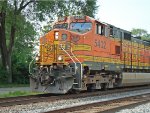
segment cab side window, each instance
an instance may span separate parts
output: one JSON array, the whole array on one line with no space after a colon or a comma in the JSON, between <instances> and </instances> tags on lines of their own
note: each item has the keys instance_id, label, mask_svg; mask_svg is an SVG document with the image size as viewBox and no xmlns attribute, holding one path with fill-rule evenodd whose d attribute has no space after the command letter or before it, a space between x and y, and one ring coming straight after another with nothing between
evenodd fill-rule
<instances>
[{"instance_id":1,"label":"cab side window","mask_svg":"<svg viewBox=\"0 0 150 113\"><path fill-rule=\"evenodd\" d=\"M96 34L100 34L101 36L102 32L101 33L102 30L102 26L98 24L96 24Z\"/></svg>"},{"instance_id":2,"label":"cab side window","mask_svg":"<svg viewBox=\"0 0 150 113\"><path fill-rule=\"evenodd\" d=\"M110 26L110 36L113 36L113 28L114 27Z\"/></svg>"},{"instance_id":3,"label":"cab side window","mask_svg":"<svg viewBox=\"0 0 150 113\"><path fill-rule=\"evenodd\" d=\"M103 35L105 35L105 27L104 26L100 24L96 24L96 34Z\"/></svg>"}]
</instances>

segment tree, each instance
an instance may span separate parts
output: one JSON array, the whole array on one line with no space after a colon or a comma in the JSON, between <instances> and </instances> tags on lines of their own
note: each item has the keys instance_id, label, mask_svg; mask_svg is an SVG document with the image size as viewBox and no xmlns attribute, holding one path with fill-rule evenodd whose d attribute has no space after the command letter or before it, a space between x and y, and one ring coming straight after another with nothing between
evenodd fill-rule
<instances>
[{"instance_id":1,"label":"tree","mask_svg":"<svg viewBox=\"0 0 150 113\"><path fill-rule=\"evenodd\" d=\"M0 17L0 46L2 58L2 62L3 66L7 71L9 73L8 82L11 83L12 81L12 68L11 59L13 48L15 42L15 38L16 32L18 29L17 29L19 25L18 26L18 22L20 19L22 10L26 8L32 1L33 3L33 0L27 1L29 2L23 3L25 2L24 0L20 2L20 5L19 2L15 0L13 1L3 0L5 1L0 1L1 2ZM7 28L8 27L10 28Z\"/></svg>"},{"instance_id":2,"label":"tree","mask_svg":"<svg viewBox=\"0 0 150 113\"><path fill-rule=\"evenodd\" d=\"M97 1L98 0L85 0L85 4L82 8L82 13L85 15L92 16L90 17L95 17L96 12L99 6L96 5Z\"/></svg>"},{"instance_id":3,"label":"tree","mask_svg":"<svg viewBox=\"0 0 150 113\"><path fill-rule=\"evenodd\" d=\"M32 59L35 43L35 37L36 33L32 24L28 22L26 22L26 19L22 17L22 20L20 20L22 24L19 24L19 30L17 30L16 35L16 39L14 45L12 56L12 76L13 74L12 79L13 77L12 82L15 83L28 83L28 74L29 76L28 71L29 63Z\"/></svg>"},{"instance_id":4,"label":"tree","mask_svg":"<svg viewBox=\"0 0 150 113\"><path fill-rule=\"evenodd\" d=\"M135 37L141 37L142 40L150 40L150 34L148 34L148 32L146 30L137 28L133 28L131 31L132 35Z\"/></svg>"},{"instance_id":5,"label":"tree","mask_svg":"<svg viewBox=\"0 0 150 113\"><path fill-rule=\"evenodd\" d=\"M90 10L88 8L84 8L92 4L89 3L93 3L93 5L96 3L96 0L92 0L94 1L92 2L89 0L84 0L86 1L80 0L51 0L47 1L31 0L2 0L4 1L0 1L0 48L2 60L2 64L9 74L8 81L10 84L12 81L12 55L15 42L17 38L21 38L19 37L17 37L16 34L18 31L23 29L19 29L20 24L19 20L23 17L26 19L26 23L28 21L34 22L47 20L45 19L50 18L56 17L53 15L59 16L73 14L80 14L84 13L84 9L86 11L86 15L88 10L92 12L93 14L96 9L95 7L93 10L93 12L91 6L90 8L89 6Z\"/></svg>"}]
</instances>

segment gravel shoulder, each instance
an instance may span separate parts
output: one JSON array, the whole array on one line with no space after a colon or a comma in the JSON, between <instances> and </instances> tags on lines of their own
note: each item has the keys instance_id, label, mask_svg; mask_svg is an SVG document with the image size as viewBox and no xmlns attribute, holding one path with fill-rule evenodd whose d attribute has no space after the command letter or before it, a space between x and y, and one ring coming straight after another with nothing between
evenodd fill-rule
<instances>
[{"instance_id":1,"label":"gravel shoulder","mask_svg":"<svg viewBox=\"0 0 150 113\"><path fill-rule=\"evenodd\" d=\"M132 105L127 108L125 108L121 110L114 112L115 113L150 113L150 102L148 103L143 104L145 103L142 104L140 103L142 105L136 105L138 106L133 105L132 107ZM113 112L112 111L112 113L113 113Z\"/></svg>"},{"instance_id":2,"label":"gravel shoulder","mask_svg":"<svg viewBox=\"0 0 150 113\"><path fill-rule=\"evenodd\" d=\"M31 91L30 87L15 87L11 88L0 88L0 94L3 94L11 92L20 91Z\"/></svg>"}]
</instances>

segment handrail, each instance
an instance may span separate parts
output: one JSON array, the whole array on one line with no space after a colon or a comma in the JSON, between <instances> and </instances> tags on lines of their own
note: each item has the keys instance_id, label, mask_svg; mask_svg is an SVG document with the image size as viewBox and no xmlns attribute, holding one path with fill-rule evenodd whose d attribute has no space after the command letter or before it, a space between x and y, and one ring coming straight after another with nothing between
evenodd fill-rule
<instances>
[{"instance_id":1,"label":"handrail","mask_svg":"<svg viewBox=\"0 0 150 113\"><path fill-rule=\"evenodd\" d=\"M81 69L82 69L82 65L78 58L76 57L72 51L72 47L71 49L71 53L73 56L73 58L74 56L76 60L80 63ZM81 72L81 80L82 78L82 71Z\"/></svg>"},{"instance_id":2,"label":"handrail","mask_svg":"<svg viewBox=\"0 0 150 113\"><path fill-rule=\"evenodd\" d=\"M69 53L63 48L62 44L60 44L61 49L69 56L75 65L75 75L76 73L76 63Z\"/></svg>"},{"instance_id":3,"label":"handrail","mask_svg":"<svg viewBox=\"0 0 150 113\"><path fill-rule=\"evenodd\" d=\"M29 64L29 74L33 75L31 71L31 65L33 61L34 61L37 56L38 53L37 52L35 56Z\"/></svg>"},{"instance_id":4,"label":"handrail","mask_svg":"<svg viewBox=\"0 0 150 113\"><path fill-rule=\"evenodd\" d=\"M73 58L74 56L76 60L81 64L81 63L77 57L73 54L72 49L71 47L71 53L73 56Z\"/></svg>"}]
</instances>

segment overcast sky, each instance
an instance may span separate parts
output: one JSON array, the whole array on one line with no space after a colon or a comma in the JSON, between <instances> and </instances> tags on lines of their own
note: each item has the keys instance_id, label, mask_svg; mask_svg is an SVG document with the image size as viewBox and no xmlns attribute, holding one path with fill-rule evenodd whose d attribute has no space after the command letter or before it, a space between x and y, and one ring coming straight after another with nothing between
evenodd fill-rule
<instances>
[{"instance_id":1,"label":"overcast sky","mask_svg":"<svg viewBox=\"0 0 150 113\"><path fill-rule=\"evenodd\" d=\"M96 15L96 18L99 18L100 20L101 21L115 25L115 26L129 31L133 28L141 28L147 30L149 34L150 32L150 0L97 0L98 2L99 7L98 12Z\"/></svg>"}]
</instances>

